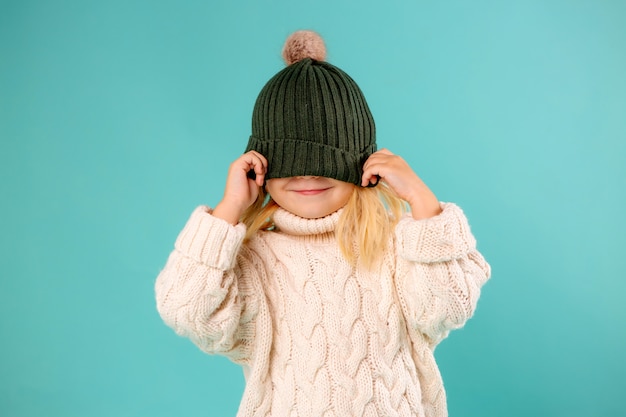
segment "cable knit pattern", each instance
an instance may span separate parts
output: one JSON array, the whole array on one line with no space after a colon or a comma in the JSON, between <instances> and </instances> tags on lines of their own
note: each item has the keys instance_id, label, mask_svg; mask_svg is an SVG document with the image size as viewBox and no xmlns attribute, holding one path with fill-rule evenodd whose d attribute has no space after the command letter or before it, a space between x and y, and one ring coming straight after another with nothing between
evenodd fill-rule
<instances>
[{"instance_id":1,"label":"cable knit pattern","mask_svg":"<svg viewBox=\"0 0 626 417\"><path fill-rule=\"evenodd\" d=\"M167 324L209 353L219 353L246 367L246 386L238 417L299 416L442 417L447 415L445 393L433 353L434 348L451 330L462 326L474 311L481 287L490 275L489 266L475 249L475 241L462 211L455 204L442 203L443 212L437 217L425 220L402 219L383 261L373 270L350 266L341 255L334 234L339 212L322 219L306 220L280 209L274 215L276 230L261 232L243 245L245 229L242 225L234 226L212 216L206 206L196 209L180 235L165 267L156 281L156 295L159 312Z\"/></svg>"}]
</instances>

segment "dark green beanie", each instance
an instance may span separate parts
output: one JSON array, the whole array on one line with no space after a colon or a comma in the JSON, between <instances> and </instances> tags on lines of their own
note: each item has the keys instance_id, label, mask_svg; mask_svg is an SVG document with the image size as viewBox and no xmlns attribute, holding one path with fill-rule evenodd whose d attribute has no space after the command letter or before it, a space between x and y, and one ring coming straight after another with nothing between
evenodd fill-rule
<instances>
[{"instance_id":1,"label":"dark green beanie","mask_svg":"<svg viewBox=\"0 0 626 417\"><path fill-rule=\"evenodd\" d=\"M350 76L340 69L326 62L305 58L288 66L271 78L261 91L254 106L252 122L252 133L245 151L256 150L268 159L267 179L297 176L322 176L360 185L363 165L366 160L376 149L374 120L361 90Z\"/></svg>"}]
</instances>

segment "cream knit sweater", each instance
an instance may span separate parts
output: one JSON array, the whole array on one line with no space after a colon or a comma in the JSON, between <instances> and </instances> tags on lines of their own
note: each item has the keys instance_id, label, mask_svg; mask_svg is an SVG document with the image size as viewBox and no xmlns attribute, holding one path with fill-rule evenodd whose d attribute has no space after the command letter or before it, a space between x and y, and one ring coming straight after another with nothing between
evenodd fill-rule
<instances>
[{"instance_id":1,"label":"cream knit sweater","mask_svg":"<svg viewBox=\"0 0 626 417\"><path fill-rule=\"evenodd\" d=\"M261 232L244 244L245 225L233 226L211 215L207 206L196 209L176 241L175 248L155 283L158 309L164 321L180 335L188 337L205 352L225 355L245 368L246 386L238 413L238 417L332 417L362 416L373 417L439 417L447 415L445 391L433 354L434 347L453 329L461 327L474 311L481 287L490 276L490 267L476 250L475 241L463 212L454 204L442 203L443 212L434 218L418 221L406 216L397 226L394 239L381 264L372 271L352 267L342 258L333 232L340 212L321 219L306 220L279 209L274 216L276 231Z\"/></svg>"}]
</instances>

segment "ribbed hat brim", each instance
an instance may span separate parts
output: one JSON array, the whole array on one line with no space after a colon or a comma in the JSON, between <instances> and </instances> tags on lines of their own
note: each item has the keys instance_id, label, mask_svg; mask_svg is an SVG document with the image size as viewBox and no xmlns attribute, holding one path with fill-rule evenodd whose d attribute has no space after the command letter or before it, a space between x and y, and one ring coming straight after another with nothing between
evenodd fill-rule
<instances>
[{"instance_id":1,"label":"ribbed hat brim","mask_svg":"<svg viewBox=\"0 0 626 417\"><path fill-rule=\"evenodd\" d=\"M375 143L358 153L346 151L327 145L306 140L292 139L262 139L251 136L246 151L255 150L268 157L268 171L266 175L266 179L296 176L317 176L333 178L343 181L360 185L362 174L362 168L365 161L376 149Z\"/></svg>"}]
</instances>

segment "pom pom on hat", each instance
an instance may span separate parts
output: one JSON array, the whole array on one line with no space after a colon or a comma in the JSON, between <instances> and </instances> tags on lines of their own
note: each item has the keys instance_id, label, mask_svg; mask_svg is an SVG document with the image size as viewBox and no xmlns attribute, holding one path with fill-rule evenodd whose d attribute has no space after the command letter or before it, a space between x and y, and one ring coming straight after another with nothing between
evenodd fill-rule
<instances>
[{"instance_id":1,"label":"pom pom on hat","mask_svg":"<svg viewBox=\"0 0 626 417\"><path fill-rule=\"evenodd\" d=\"M319 61L324 61L326 57L326 48L323 40L320 35L315 32L308 30L301 30L295 32L289 36L285 42L282 52L282 56L288 66L305 58L310 58Z\"/></svg>"}]
</instances>

